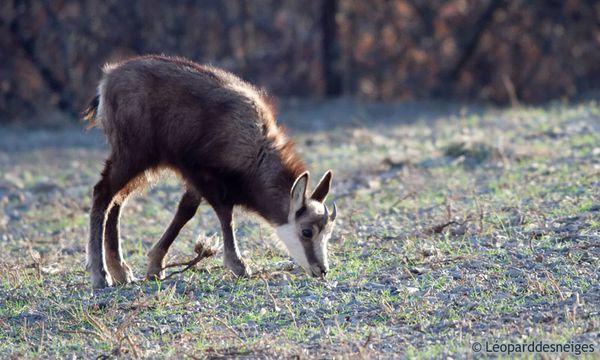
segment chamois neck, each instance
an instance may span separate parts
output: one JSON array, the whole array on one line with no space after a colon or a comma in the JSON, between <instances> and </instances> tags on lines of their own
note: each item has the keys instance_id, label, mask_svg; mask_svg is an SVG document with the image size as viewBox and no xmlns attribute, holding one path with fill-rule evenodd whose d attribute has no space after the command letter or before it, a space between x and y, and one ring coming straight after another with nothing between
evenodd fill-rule
<instances>
[{"instance_id":1,"label":"chamois neck","mask_svg":"<svg viewBox=\"0 0 600 360\"><path fill-rule=\"evenodd\" d=\"M290 198L291 189L297 177L307 170L305 164L293 150L291 145L283 151L279 150L268 155L260 165L257 172L258 187L261 189L255 193L261 197L255 199L254 209L272 225L277 226L287 223L289 214Z\"/></svg>"}]
</instances>

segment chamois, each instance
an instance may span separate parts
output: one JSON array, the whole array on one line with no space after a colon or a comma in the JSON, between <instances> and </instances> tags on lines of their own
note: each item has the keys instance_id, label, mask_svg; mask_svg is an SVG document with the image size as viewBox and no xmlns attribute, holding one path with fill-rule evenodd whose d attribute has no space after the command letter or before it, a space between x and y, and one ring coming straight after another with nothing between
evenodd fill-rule
<instances>
[{"instance_id":1,"label":"chamois","mask_svg":"<svg viewBox=\"0 0 600 360\"><path fill-rule=\"evenodd\" d=\"M99 182L93 187L93 202L90 215L90 235L87 250L87 265L94 289L134 281L133 273L123 258L119 238L119 214L123 202L130 193L147 184L152 173L165 169L174 171L183 179L186 189L173 219L161 238L150 250L146 277L152 279L161 278L165 255L181 229L195 214L202 199L212 206L220 222L223 238L224 263L236 276L250 276L250 270L240 255L234 234L232 210L234 206L241 206L257 213L271 224L295 261L310 275L323 277L329 269L327 247L336 215L335 203L331 214L324 203L330 189L332 174L330 170L326 172L310 196L307 190L309 174L303 161L296 153L292 142L276 123L274 111L266 94L232 74L214 67L201 65L185 59L150 55L105 65L97 94L84 113L84 118L104 130L111 149Z\"/></svg>"}]
</instances>

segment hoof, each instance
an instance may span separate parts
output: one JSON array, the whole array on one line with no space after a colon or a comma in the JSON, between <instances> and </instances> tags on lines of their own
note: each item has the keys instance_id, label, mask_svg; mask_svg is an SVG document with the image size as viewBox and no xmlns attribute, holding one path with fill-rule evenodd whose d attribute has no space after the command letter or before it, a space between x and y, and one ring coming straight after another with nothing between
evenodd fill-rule
<instances>
[{"instance_id":1,"label":"hoof","mask_svg":"<svg viewBox=\"0 0 600 360\"><path fill-rule=\"evenodd\" d=\"M242 259L237 259L231 260L226 258L225 261L225 266L229 269L238 277L246 278L250 278L252 274L250 269L245 263Z\"/></svg>"},{"instance_id":2,"label":"hoof","mask_svg":"<svg viewBox=\"0 0 600 360\"><path fill-rule=\"evenodd\" d=\"M134 276L132 271L128 265L124 262L121 264L116 265L118 266L109 267L109 272L112 278L114 285L123 285L135 282L136 280L135 276Z\"/></svg>"},{"instance_id":3,"label":"hoof","mask_svg":"<svg viewBox=\"0 0 600 360\"><path fill-rule=\"evenodd\" d=\"M159 267L149 267L146 275L146 279L150 281L162 280L164 277L164 271Z\"/></svg>"},{"instance_id":4,"label":"hoof","mask_svg":"<svg viewBox=\"0 0 600 360\"><path fill-rule=\"evenodd\" d=\"M165 274L163 270L164 263L164 259L166 254L167 253L159 249L152 249L148 255L149 260L146 275L146 279L152 281L158 280L162 280Z\"/></svg>"},{"instance_id":5,"label":"hoof","mask_svg":"<svg viewBox=\"0 0 600 360\"><path fill-rule=\"evenodd\" d=\"M107 287L110 286L110 279L107 275L105 272L97 274L92 273L91 278L92 288L95 289L102 289Z\"/></svg>"}]
</instances>

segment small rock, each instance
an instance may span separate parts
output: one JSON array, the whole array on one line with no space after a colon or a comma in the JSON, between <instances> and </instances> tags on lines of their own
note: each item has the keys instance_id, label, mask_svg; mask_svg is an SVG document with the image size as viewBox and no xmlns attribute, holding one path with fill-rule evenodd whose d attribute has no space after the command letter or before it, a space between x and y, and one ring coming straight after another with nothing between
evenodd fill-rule
<instances>
[{"instance_id":1,"label":"small rock","mask_svg":"<svg viewBox=\"0 0 600 360\"><path fill-rule=\"evenodd\" d=\"M510 220L510 225L513 226L520 226L526 224L526 218L524 214L518 213L517 214L513 216Z\"/></svg>"},{"instance_id":2,"label":"small rock","mask_svg":"<svg viewBox=\"0 0 600 360\"><path fill-rule=\"evenodd\" d=\"M599 211L600 211L600 203L596 204L594 204L589 207L588 211L592 212Z\"/></svg>"},{"instance_id":3,"label":"small rock","mask_svg":"<svg viewBox=\"0 0 600 360\"><path fill-rule=\"evenodd\" d=\"M385 285L376 283L367 283L366 285L365 283L365 288L366 288L370 290L383 290L387 288Z\"/></svg>"},{"instance_id":4,"label":"small rock","mask_svg":"<svg viewBox=\"0 0 600 360\"><path fill-rule=\"evenodd\" d=\"M580 227L579 226L579 225L572 223L570 223L555 230L558 232L566 232L573 233L578 231Z\"/></svg>"},{"instance_id":5,"label":"small rock","mask_svg":"<svg viewBox=\"0 0 600 360\"><path fill-rule=\"evenodd\" d=\"M27 313L22 313L16 316L12 317L12 320L16 320L16 321L21 323L23 322L27 322L28 326L34 323L44 321L46 320L46 316L43 314L35 312L25 312Z\"/></svg>"},{"instance_id":6,"label":"small rock","mask_svg":"<svg viewBox=\"0 0 600 360\"><path fill-rule=\"evenodd\" d=\"M509 277L514 278L519 278L523 276L523 274L521 271L514 269L508 269L506 273Z\"/></svg>"},{"instance_id":7,"label":"small rock","mask_svg":"<svg viewBox=\"0 0 600 360\"><path fill-rule=\"evenodd\" d=\"M535 258L535 261L539 263L543 263L544 259L544 256L541 254L537 254Z\"/></svg>"},{"instance_id":8,"label":"small rock","mask_svg":"<svg viewBox=\"0 0 600 360\"><path fill-rule=\"evenodd\" d=\"M379 190L377 189L381 188L381 183L379 179L375 178L376 179L371 179L367 182L369 189L374 190Z\"/></svg>"},{"instance_id":9,"label":"small rock","mask_svg":"<svg viewBox=\"0 0 600 360\"><path fill-rule=\"evenodd\" d=\"M25 194L24 194L21 192L13 192L8 194L8 200L11 202L21 203L21 204L25 202L26 200Z\"/></svg>"},{"instance_id":10,"label":"small rock","mask_svg":"<svg viewBox=\"0 0 600 360\"><path fill-rule=\"evenodd\" d=\"M465 234L466 232L467 227L466 224L462 224L451 228L450 230L450 234L453 236L460 236Z\"/></svg>"},{"instance_id":11,"label":"small rock","mask_svg":"<svg viewBox=\"0 0 600 360\"><path fill-rule=\"evenodd\" d=\"M349 321L350 320L349 316L345 315L346 314L341 314L337 316L337 321L339 325L341 325Z\"/></svg>"},{"instance_id":12,"label":"small rock","mask_svg":"<svg viewBox=\"0 0 600 360\"><path fill-rule=\"evenodd\" d=\"M422 256L424 257L428 257L432 256L437 255L438 251L433 247L424 247L421 251Z\"/></svg>"},{"instance_id":13,"label":"small rock","mask_svg":"<svg viewBox=\"0 0 600 360\"><path fill-rule=\"evenodd\" d=\"M337 281L327 281L325 285L326 285L327 288L331 290L331 289L335 289L337 287L338 283Z\"/></svg>"},{"instance_id":14,"label":"small rock","mask_svg":"<svg viewBox=\"0 0 600 360\"><path fill-rule=\"evenodd\" d=\"M414 267L410 269L410 271L411 273L419 275L424 274L427 270L425 268L421 267Z\"/></svg>"},{"instance_id":15,"label":"small rock","mask_svg":"<svg viewBox=\"0 0 600 360\"><path fill-rule=\"evenodd\" d=\"M49 182L38 182L31 190L35 193L46 193L54 191L60 188L59 187L59 186L53 183Z\"/></svg>"},{"instance_id":16,"label":"small rock","mask_svg":"<svg viewBox=\"0 0 600 360\"><path fill-rule=\"evenodd\" d=\"M11 173L7 173L4 177L7 182L11 185L15 187L20 189L24 188L24 185L22 180L17 176Z\"/></svg>"},{"instance_id":17,"label":"small rock","mask_svg":"<svg viewBox=\"0 0 600 360\"><path fill-rule=\"evenodd\" d=\"M408 286L405 288L407 293L412 294L419 292L419 289L418 289L414 287Z\"/></svg>"}]
</instances>

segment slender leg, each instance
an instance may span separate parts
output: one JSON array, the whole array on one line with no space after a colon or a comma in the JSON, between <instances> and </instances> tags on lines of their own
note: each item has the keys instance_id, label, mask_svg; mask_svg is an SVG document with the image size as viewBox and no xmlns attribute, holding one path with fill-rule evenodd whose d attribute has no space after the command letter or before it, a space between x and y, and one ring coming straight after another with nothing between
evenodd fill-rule
<instances>
[{"instance_id":1,"label":"slender leg","mask_svg":"<svg viewBox=\"0 0 600 360\"><path fill-rule=\"evenodd\" d=\"M223 235L224 248L224 265L228 268L237 276L242 277L251 277L250 269L246 265L241 256L237 245L233 228L233 204L227 195L227 189L223 185L219 179L206 172L200 174L189 171L188 176L194 184L196 189L200 189L202 197L210 204L215 211L220 222Z\"/></svg>"},{"instance_id":2,"label":"slender leg","mask_svg":"<svg viewBox=\"0 0 600 360\"><path fill-rule=\"evenodd\" d=\"M107 273L104 255L103 242L105 222L107 217L106 215L115 194L129 182L135 174L130 171L121 164L116 164L107 159L104 171L102 172L101 179L94 187L93 192L93 202L90 217L90 236L87 248L87 267L90 273L93 288L102 288L107 286L112 282L110 277Z\"/></svg>"},{"instance_id":3,"label":"slender leg","mask_svg":"<svg viewBox=\"0 0 600 360\"><path fill-rule=\"evenodd\" d=\"M243 277L251 277L251 270L247 267L240 254L233 229L233 223L232 206L220 206L214 208L220 221L223 235L224 247L224 263L236 276Z\"/></svg>"},{"instance_id":4,"label":"slender leg","mask_svg":"<svg viewBox=\"0 0 600 360\"><path fill-rule=\"evenodd\" d=\"M106 219L104 239L105 260L108 271L115 285L125 284L136 281L130 268L123 258L119 234L119 221L121 205L119 204L114 204L110 210Z\"/></svg>"},{"instance_id":5,"label":"slender leg","mask_svg":"<svg viewBox=\"0 0 600 360\"><path fill-rule=\"evenodd\" d=\"M164 264L164 260L169 248L179 233L182 227L194 216L201 201L201 198L192 191L188 190L184 194L179 203L177 211L173 219L165 232L161 238L153 247L148 254L149 262L147 272L147 279L159 279L163 276L162 271Z\"/></svg>"}]
</instances>

